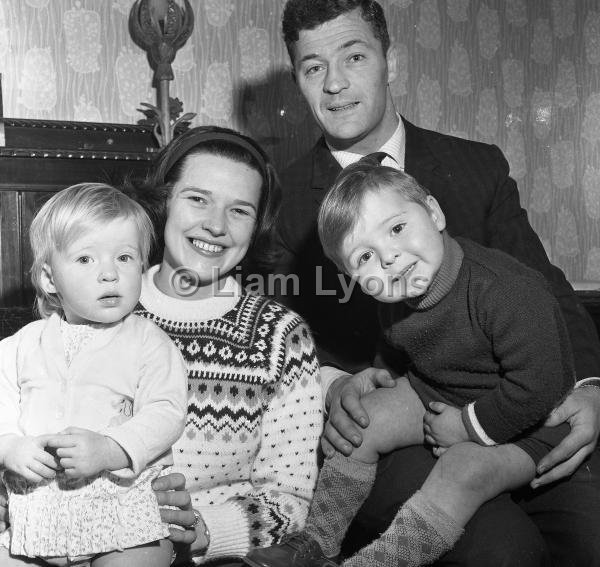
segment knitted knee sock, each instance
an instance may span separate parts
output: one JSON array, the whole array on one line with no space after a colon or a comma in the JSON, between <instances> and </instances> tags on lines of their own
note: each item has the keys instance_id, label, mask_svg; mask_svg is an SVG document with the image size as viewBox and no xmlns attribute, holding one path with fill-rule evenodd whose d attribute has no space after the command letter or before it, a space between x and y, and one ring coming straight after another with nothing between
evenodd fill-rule
<instances>
[{"instance_id":1,"label":"knitted knee sock","mask_svg":"<svg viewBox=\"0 0 600 567\"><path fill-rule=\"evenodd\" d=\"M366 499L374 483L377 464L363 463L337 453L330 459L326 459L320 472L314 496L304 530L319 542L325 555L331 557L338 555L342 541L352 520Z\"/></svg>"},{"instance_id":2,"label":"knitted knee sock","mask_svg":"<svg viewBox=\"0 0 600 567\"><path fill-rule=\"evenodd\" d=\"M386 531L377 539L342 564L343 567L378 567L383 566L406 567L415 567L432 563L453 547L464 530L448 515L425 497L422 492L417 491L402 507Z\"/></svg>"}]
</instances>

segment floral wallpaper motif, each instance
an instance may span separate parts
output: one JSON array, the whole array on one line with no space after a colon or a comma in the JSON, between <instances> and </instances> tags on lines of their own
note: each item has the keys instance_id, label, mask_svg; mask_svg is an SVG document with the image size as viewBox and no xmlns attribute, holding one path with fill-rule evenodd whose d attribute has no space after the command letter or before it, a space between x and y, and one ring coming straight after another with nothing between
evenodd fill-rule
<instances>
[{"instance_id":1,"label":"floral wallpaper motif","mask_svg":"<svg viewBox=\"0 0 600 567\"><path fill-rule=\"evenodd\" d=\"M399 76L390 87L399 112L421 126L497 145L505 152L531 220L552 260L564 269L571 281L600 280L600 0L382 0L399 58ZM132 0L0 0L0 55L5 115L16 117L134 123L141 117L138 103L155 101L146 56L128 37L127 18ZM310 145L319 133L291 79L286 51L280 36L280 18L284 0L191 0L196 18L195 32L174 61L175 80L170 91L183 101L185 111L197 112L196 124L214 123L238 128L257 137L281 167Z\"/></svg>"}]
</instances>

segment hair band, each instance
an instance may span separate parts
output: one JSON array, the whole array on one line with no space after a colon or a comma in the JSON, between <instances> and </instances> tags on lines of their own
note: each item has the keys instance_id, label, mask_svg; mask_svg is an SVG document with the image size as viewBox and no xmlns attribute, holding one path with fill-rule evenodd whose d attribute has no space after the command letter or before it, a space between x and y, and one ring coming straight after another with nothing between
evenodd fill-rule
<instances>
[{"instance_id":1,"label":"hair band","mask_svg":"<svg viewBox=\"0 0 600 567\"><path fill-rule=\"evenodd\" d=\"M261 173L264 179L268 179L267 170L267 165L265 159L257 147L239 135L226 132L202 132L197 135L191 136L186 140L181 143L181 147L178 148L177 157L173 154L165 164L164 177L165 178L175 163L184 157L189 150L202 143L223 141L228 142L245 150L253 156L259 165Z\"/></svg>"}]
</instances>

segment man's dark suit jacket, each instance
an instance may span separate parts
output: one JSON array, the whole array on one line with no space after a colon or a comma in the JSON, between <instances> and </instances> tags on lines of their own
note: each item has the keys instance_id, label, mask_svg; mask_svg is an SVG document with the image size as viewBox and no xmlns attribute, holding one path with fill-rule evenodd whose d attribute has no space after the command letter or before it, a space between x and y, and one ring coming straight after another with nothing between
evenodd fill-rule
<instances>
[{"instance_id":1,"label":"man's dark suit jacket","mask_svg":"<svg viewBox=\"0 0 600 567\"><path fill-rule=\"evenodd\" d=\"M446 217L449 235L467 237L483 245L503 250L527 265L542 272L551 283L566 320L574 352L578 379L600 375L600 344L594 324L574 293L561 270L550 264L542 244L529 223L526 211L521 207L516 183L509 175L509 166L501 151L495 146L466 140L419 128L403 119L406 134L405 171L417 179L438 201ZM279 231L282 256L279 273L298 274L301 286L299 296L281 298L305 318L311 326L318 345L321 364L332 364L353 373L372 364L378 335L376 302L356 288L350 302L342 303L349 282L324 255L318 238L316 222L319 205L341 169L321 138L310 152L290 165L282 174L283 200Z\"/></svg>"}]
</instances>

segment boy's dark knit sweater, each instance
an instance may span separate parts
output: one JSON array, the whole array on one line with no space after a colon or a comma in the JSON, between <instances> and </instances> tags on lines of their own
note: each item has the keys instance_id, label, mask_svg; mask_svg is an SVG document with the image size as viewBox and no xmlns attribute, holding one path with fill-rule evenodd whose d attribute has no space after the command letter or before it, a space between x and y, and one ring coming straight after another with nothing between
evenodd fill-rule
<instances>
[{"instance_id":1,"label":"boy's dark knit sweater","mask_svg":"<svg viewBox=\"0 0 600 567\"><path fill-rule=\"evenodd\" d=\"M476 419L489 438L498 443L507 442L533 426L541 424L549 413L574 384L575 376L570 344L559 306L542 276L501 251L486 248L466 239L453 239L444 233L444 258L441 268L424 296L396 304L380 304L380 316L385 342L381 354L385 362L399 372L408 369L410 382L423 401L439 400L461 408L473 400Z\"/></svg>"}]
</instances>

